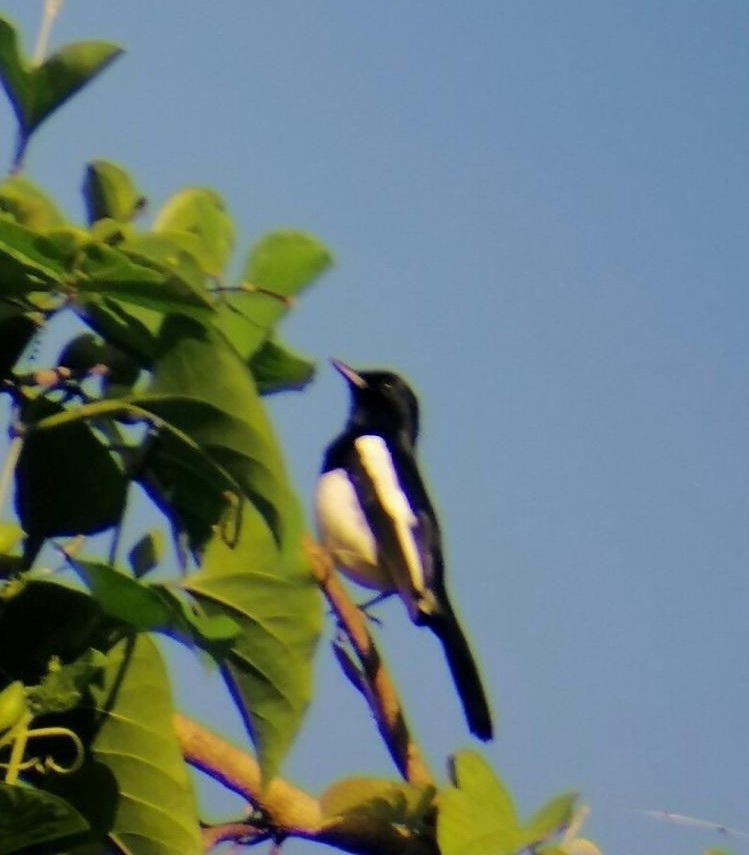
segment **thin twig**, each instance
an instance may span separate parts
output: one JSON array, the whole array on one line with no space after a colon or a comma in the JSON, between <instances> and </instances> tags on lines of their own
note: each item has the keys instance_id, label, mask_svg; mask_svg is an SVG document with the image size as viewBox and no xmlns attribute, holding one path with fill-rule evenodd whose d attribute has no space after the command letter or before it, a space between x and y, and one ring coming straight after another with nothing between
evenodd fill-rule
<instances>
[{"instance_id":1,"label":"thin twig","mask_svg":"<svg viewBox=\"0 0 749 855\"><path fill-rule=\"evenodd\" d=\"M736 838L749 839L749 833L719 823L690 816L663 810L650 810L647 809L638 811L652 818L666 821L677 824L690 826Z\"/></svg>"},{"instance_id":2,"label":"thin twig","mask_svg":"<svg viewBox=\"0 0 749 855\"><path fill-rule=\"evenodd\" d=\"M404 780L417 786L434 785L434 780L418 747L411 737L405 719L405 714L393 683L370 634L365 616L352 602L335 572L332 560L328 552L315 544L311 538L305 538L304 550L311 566L313 575L332 608L358 659L367 683L368 691L363 692L372 712L381 735L391 756Z\"/></svg>"},{"instance_id":3,"label":"thin twig","mask_svg":"<svg viewBox=\"0 0 749 855\"><path fill-rule=\"evenodd\" d=\"M11 441L0 475L0 518L2 518L10 487L10 485L23 444L23 438L20 436L15 436Z\"/></svg>"}]
</instances>

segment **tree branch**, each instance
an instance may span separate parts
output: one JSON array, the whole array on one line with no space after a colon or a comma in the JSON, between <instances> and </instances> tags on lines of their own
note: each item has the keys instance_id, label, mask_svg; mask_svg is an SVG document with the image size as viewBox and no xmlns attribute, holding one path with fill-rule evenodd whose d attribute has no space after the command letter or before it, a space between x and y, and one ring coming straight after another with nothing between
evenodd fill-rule
<instances>
[{"instance_id":1,"label":"tree branch","mask_svg":"<svg viewBox=\"0 0 749 855\"><path fill-rule=\"evenodd\" d=\"M265 821L278 840L290 835L325 844L356 855L435 855L435 844L430 838L416 836L409 830L370 813L326 818L318 800L282 779L276 777L263 790L259 766L254 758L183 715L175 712L173 720L176 735L186 761L245 798L262 813ZM247 839L260 831L249 818L244 822L227 823L203 829L203 840L208 849L219 841Z\"/></svg>"},{"instance_id":2,"label":"tree branch","mask_svg":"<svg viewBox=\"0 0 749 855\"><path fill-rule=\"evenodd\" d=\"M303 547L312 569L313 574L352 646L361 665L364 685L358 685L369 705L381 735L391 756L404 780L418 786L434 785L434 780L418 747L411 737L405 719L405 714L394 685L369 632L365 616L352 602L340 581L329 553L310 538L305 536Z\"/></svg>"}]
</instances>

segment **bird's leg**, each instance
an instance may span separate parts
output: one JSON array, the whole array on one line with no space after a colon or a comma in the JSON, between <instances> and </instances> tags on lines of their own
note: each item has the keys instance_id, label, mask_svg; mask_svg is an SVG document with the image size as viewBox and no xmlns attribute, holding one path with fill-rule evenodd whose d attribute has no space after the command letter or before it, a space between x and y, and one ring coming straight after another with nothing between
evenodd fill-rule
<instances>
[{"instance_id":1,"label":"bird's leg","mask_svg":"<svg viewBox=\"0 0 749 855\"><path fill-rule=\"evenodd\" d=\"M383 591L372 598L358 605L357 607L367 619L377 625L381 625L381 620L369 612L371 608L393 595L396 591Z\"/></svg>"}]
</instances>

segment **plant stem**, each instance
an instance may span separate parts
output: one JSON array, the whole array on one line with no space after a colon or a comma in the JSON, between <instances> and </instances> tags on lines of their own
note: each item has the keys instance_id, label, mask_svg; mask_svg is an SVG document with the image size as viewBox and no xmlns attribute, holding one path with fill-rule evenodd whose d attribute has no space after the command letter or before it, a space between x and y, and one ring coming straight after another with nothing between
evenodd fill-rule
<instances>
[{"instance_id":1,"label":"plant stem","mask_svg":"<svg viewBox=\"0 0 749 855\"><path fill-rule=\"evenodd\" d=\"M24 439L20 436L16 436L11 442L0 475L0 518L2 517L6 500L8 495L11 481L21 450Z\"/></svg>"},{"instance_id":2,"label":"plant stem","mask_svg":"<svg viewBox=\"0 0 749 855\"><path fill-rule=\"evenodd\" d=\"M33 64L36 66L42 64L45 56L53 23L62 5L62 0L45 0L44 4L42 21L41 21L33 56Z\"/></svg>"}]
</instances>

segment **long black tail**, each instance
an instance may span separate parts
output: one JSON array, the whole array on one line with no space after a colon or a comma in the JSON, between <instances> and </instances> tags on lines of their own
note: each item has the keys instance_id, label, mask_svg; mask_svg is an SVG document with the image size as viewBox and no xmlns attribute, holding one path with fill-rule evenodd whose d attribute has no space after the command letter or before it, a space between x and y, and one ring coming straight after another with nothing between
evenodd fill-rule
<instances>
[{"instance_id":1,"label":"long black tail","mask_svg":"<svg viewBox=\"0 0 749 855\"><path fill-rule=\"evenodd\" d=\"M431 629L441 642L454 683L462 704L466 720L471 733L483 741L491 740L493 736L493 727L490 709L475 660L467 640L453 611L448 606L440 613L429 617L423 622Z\"/></svg>"}]
</instances>

